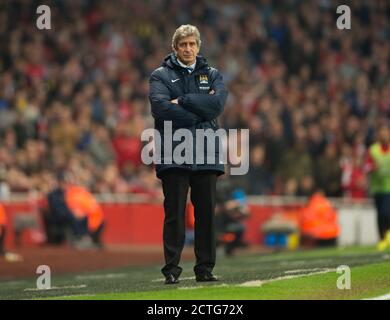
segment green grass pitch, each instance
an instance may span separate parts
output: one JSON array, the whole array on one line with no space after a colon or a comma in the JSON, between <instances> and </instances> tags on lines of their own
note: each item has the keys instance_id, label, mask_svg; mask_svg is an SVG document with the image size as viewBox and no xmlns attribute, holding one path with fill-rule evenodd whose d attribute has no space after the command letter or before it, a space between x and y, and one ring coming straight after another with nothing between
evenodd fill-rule
<instances>
[{"instance_id":1,"label":"green grass pitch","mask_svg":"<svg viewBox=\"0 0 390 320\"><path fill-rule=\"evenodd\" d=\"M257 254L227 258L219 257L214 273L221 281L210 283L196 283L192 271L193 263L184 263L180 283L176 285L164 285L164 280L160 272L161 265L145 267L131 267L99 272L56 276L52 273L51 290L36 290L36 278L0 282L0 299L74 299L79 300L132 299L154 300L165 299L203 299L209 300L228 299L356 299L372 298L390 294L390 252L378 252L372 247L353 247L349 248L320 249L295 252L283 252L263 255ZM348 265L351 269L351 288L342 290L337 288L337 279L342 275L335 271L339 265Z\"/></svg>"}]
</instances>

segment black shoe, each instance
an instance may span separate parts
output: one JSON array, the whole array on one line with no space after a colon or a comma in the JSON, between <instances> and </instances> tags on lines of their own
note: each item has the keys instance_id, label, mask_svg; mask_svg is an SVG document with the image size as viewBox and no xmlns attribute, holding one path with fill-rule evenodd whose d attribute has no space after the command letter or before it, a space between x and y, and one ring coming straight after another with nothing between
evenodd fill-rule
<instances>
[{"instance_id":1,"label":"black shoe","mask_svg":"<svg viewBox=\"0 0 390 320\"><path fill-rule=\"evenodd\" d=\"M245 248L249 247L249 243L242 241L239 242L235 245L240 248Z\"/></svg>"},{"instance_id":2,"label":"black shoe","mask_svg":"<svg viewBox=\"0 0 390 320\"><path fill-rule=\"evenodd\" d=\"M196 281L199 282L207 282L218 281L218 279L210 272L202 274L200 274L196 275Z\"/></svg>"},{"instance_id":3,"label":"black shoe","mask_svg":"<svg viewBox=\"0 0 390 320\"><path fill-rule=\"evenodd\" d=\"M226 246L225 249L225 255L230 257L233 256L234 250L234 248L229 246Z\"/></svg>"},{"instance_id":4,"label":"black shoe","mask_svg":"<svg viewBox=\"0 0 390 320\"><path fill-rule=\"evenodd\" d=\"M170 275L166 276L165 284L176 284L180 282L178 278L179 277L177 277L172 274L168 274Z\"/></svg>"}]
</instances>

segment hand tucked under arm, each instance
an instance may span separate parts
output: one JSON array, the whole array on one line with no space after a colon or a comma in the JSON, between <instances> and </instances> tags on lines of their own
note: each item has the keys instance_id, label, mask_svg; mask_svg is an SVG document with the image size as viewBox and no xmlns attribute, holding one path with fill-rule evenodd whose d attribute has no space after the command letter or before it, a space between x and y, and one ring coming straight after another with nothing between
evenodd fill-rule
<instances>
[{"instance_id":1,"label":"hand tucked under arm","mask_svg":"<svg viewBox=\"0 0 390 320\"><path fill-rule=\"evenodd\" d=\"M209 93L210 94L192 93L186 94L178 98L178 103L182 106L187 110L196 114L200 116L206 120L212 120L218 117L223 111L226 100L228 94L224 84L222 80L222 76L218 72L218 74L211 86L212 88Z\"/></svg>"},{"instance_id":2,"label":"hand tucked under arm","mask_svg":"<svg viewBox=\"0 0 390 320\"><path fill-rule=\"evenodd\" d=\"M149 100L150 100L152 112L152 116L157 120L162 121L172 121L173 126L178 127L190 127L204 120L201 117L190 111L185 109L181 106L170 101L170 93L167 87L161 79L154 73L149 80L150 88Z\"/></svg>"}]
</instances>

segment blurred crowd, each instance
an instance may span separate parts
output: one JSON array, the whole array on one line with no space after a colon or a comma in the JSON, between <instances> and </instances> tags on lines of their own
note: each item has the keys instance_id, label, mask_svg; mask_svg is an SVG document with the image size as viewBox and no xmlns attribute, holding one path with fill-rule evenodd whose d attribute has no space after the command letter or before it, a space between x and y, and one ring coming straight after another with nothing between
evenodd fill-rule
<instances>
[{"instance_id":1,"label":"blurred crowd","mask_svg":"<svg viewBox=\"0 0 390 320\"><path fill-rule=\"evenodd\" d=\"M367 196L367 177L363 168L367 148L375 139L375 128L389 117L390 107L390 2L386 0L369 1L363 0L346 1L352 12L352 30L337 30L336 23L338 2L329 0L265 0L253 1L219 0L196 1L184 0L119 0L111 1L63 0L49 1L52 17L52 30L38 30L35 25L37 1L8 0L0 4L0 197L14 192L35 191L47 193L55 187L57 172L64 172L70 181L86 187L94 193L114 193L145 194L153 198L160 195L161 189L153 168L142 164L140 157L142 146L140 135L144 129L153 127L148 98L148 79L151 72L160 65L165 55L171 51L171 36L178 25L190 23L199 27L202 40L201 52L222 74L230 91L224 114L218 120L223 128L248 128L250 132L250 168L247 176L229 177L248 194L310 195L315 188L321 188L328 196L361 198Z\"/></svg>"}]
</instances>

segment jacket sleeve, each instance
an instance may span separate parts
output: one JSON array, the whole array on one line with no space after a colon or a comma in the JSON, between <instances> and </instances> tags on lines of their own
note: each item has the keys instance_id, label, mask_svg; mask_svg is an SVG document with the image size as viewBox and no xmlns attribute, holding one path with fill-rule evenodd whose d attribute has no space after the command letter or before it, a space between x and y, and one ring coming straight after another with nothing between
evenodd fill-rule
<instances>
[{"instance_id":1,"label":"jacket sleeve","mask_svg":"<svg viewBox=\"0 0 390 320\"><path fill-rule=\"evenodd\" d=\"M161 78L155 70L151 76L149 82L150 87L149 98L151 105L152 115L156 120L163 121L172 121L172 127L190 127L202 121L201 117L189 111L188 111L178 104L174 104L170 102L170 93L168 87L164 83Z\"/></svg>"},{"instance_id":2,"label":"jacket sleeve","mask_svg":"<svg viewBox=\"0 0 390 320\"><path fill-rule=\"evenodd\" d=\"M182 96L178 99L179 104L183 106L187 110L192 112L200 116L208 121L212 120L216 118L223 112L228 93L223 81L221 74L216 70L215 71L216 75L214 80L212 81L210 89L215 91L215 94L211 95L211 94L194 93L186 94Z\"/></svg>"}]
</instances>

